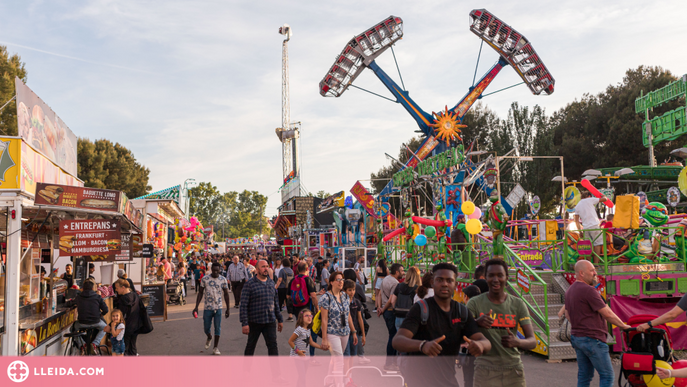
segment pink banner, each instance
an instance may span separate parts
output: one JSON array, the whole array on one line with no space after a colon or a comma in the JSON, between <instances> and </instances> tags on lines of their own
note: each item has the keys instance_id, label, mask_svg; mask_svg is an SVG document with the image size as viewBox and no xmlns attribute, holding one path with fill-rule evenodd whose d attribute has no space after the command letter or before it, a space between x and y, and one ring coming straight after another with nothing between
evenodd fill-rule
<instances>
[{"instance_id":1,"label":"pink banner","mask_svg":"<svg viewBox=\"0 0 687 387\"><path fill-rule=\"evenodd\" d=\"M672 298L673 302L657 302L665 299L655 299L651 301L638 300L632 297L618 296L613 296L611 299L611 308L622 321L627 322L631 316L643 314L651 314L660 316L674 308L680 298ZM685 325L685 314L681 313L676 320L666 324L670 332L673 349L680 350L687 349L687 328ZM615 327L613 331L618 343L613 347L614 351L620 351L619 330Z\"/></svg>"},{"instance_id":2,"label":"pink banner","mask_svg":"<svg viewBox=\"0 0 687 387\"><path fill-rule=\"evenodd\" d=\"M349 366L344 364L344 357L317 356L318 364L313 364L310 357L237 357L215 356L180 357L80 357L48 356L34 357L26 356L21 357L0 357L0 385L5 386L71 387L84 385L102 387L141 386L198 386L200 382L198 370L222 370L213 377L228 381L228 385L249 386L256 385L303 386L317 386L337 384L343 385L350 381L359 386L375 386L404 387L404 372L384 372L385 357L370 357L371 363L363 365L355 359ZM424 367L423 360L428 362L434 359L414 359L414 363ZM183 369L170 370L170 364L184 364Z\"/></svg>"}]
</instances>

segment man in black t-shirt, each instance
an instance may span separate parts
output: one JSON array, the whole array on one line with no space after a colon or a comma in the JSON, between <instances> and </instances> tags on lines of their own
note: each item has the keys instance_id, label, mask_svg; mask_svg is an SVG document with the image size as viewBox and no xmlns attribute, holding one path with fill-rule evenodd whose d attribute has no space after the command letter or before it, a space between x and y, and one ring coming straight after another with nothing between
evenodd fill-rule
<instances>
[{"instance_id":1,"label":"man in black t-shirt","mask_svg":"<svg viewBox=\"0 0 687 387\"><path fill-rule=\"evenodd\" d=\"M407 387L420 386L459 386L455 373L455 362L460 350L461 343L468 342L468 351L474 356L479 356L491 350L491 342L481 333L472 314L465 306L453 300L457 270L453 264L441 263L433 267L433 287L435 295L425 300L427 308L426 321L423 321L421 303L415 303L411 308L392 342L394 349L412 356L404 357L401 367ZM429 359L424 356L439 358Z\"/></svg>"}]
</instances>

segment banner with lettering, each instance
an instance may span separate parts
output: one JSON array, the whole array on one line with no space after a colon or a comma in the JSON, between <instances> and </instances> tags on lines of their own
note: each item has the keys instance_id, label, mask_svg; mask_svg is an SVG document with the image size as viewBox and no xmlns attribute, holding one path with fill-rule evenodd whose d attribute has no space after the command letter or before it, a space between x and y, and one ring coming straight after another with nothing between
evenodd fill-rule
<instances>
[{"instance_id":1,"label":"banner with lettering","mask_svg":"<svg viewBox=\"0 0 687 387\"><path fill-rule=\"evenodd\" d=\"M351 193L361 204L369 214L375 218L378 218L374 211L374 199L372 195L368 191L358 180L355 185L350 189Z\"/></svg>"}]
</instances>

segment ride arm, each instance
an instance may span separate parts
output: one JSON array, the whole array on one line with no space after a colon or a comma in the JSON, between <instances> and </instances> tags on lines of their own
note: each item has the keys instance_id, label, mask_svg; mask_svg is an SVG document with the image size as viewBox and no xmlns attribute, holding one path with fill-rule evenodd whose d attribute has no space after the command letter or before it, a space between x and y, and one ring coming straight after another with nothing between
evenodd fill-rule
<instances>
[{"instance_id":1,"label":"ride arm","mask_svg":"<svg viewBox=\"0 0 687 387\"><path fill-rule=\"evenodd\" d=\"M409 97L408 92L405 91L397 84L377 65L375 61L371 61L368 66L393 95L396 99L396 102L401 104L415 120L424 134L428 136L432 134L432 129L429 125L435 120L432 116L424 111Z\"/></svg>"},{"instance_id":2,"label":"ride arm","mask_svg":"<svg viewBox=\"0 0 687 387\"><path fill-rule=\"evenodd\" d=\"M470 88L470 90L457 105L450 110L457 114L461 121L463 117L474 103L480 98L484 91L504 67L508 66L508 62L502 57L500 57L498 62L486 73L474 87Z\"/></svg>"}]
</instances>

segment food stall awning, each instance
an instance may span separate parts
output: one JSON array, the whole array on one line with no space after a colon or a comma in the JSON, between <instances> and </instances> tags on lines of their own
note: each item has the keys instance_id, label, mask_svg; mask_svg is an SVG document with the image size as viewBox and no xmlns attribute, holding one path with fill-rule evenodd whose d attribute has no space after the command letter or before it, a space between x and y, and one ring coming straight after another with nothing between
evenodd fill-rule
<instances>
[{"instance_id":1,"label":"food stall awning","mask_svg":"<svg viewBox=\"0 0 687 387\"><path fill-rule=\"evenodd\" d=\"M135 198L136 199L164 199L173 200L179 203L179 194L181 189L181 185L177 185L172 187L151 193Z\"/></svg>"},{"instance_id":2,"label":"food stall awning","mask_svg":"<svg viewBox=\"0 0 687 387\"><path fill-rule=\"evenodd\" d=\"M38 221L44 220L48 214L57 218L70 219L95 219L98 217L109 219L121 219L124 230L130 232L137 234L142 234L142 230L123 214L115 212L89 209L69 208L58 206L41 205L39 206L28 206L24 207L24 216L30 218L34 218Z\"/></svg>"}]
</instances>

